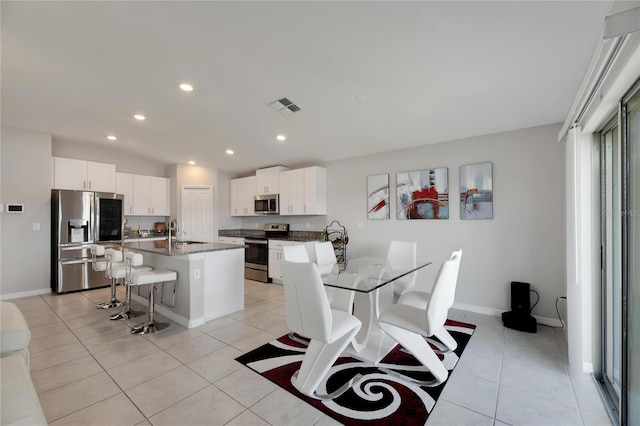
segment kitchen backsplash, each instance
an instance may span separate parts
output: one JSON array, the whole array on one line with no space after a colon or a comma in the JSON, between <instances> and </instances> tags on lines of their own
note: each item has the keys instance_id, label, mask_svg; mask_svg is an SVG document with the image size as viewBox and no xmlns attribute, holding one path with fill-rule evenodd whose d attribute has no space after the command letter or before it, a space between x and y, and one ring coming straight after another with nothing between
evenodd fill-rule
<instances>
[{"instance_id":1,"label":"kitchen backsplash","mask_svg":"<svg viewBox=\"0 0 640 426\"><path fill-rule=\"evenodd\" d=\"M167 233L162 233L154 232L154 226L156 222L161 222L162 217L152 216L154 217L140 216L131 216L125 217L126 221L124 227L125 225L125 238L133 238L136 231L149 232L149 236L163 236Z\"/></svg>"},{"instance_id":2,"label":"kitchen backsplash","mask_svg":"<svg viewBox=\"0 0 640 426\"><path fill-rule=\"evenodd\" d=\"M223 230L219 230L218 235L221 236L233 237L250 238L264 238L265 234L263 230L241 229L227 229ZM322 232L316 231L290 231L288 238L275 237L274 239L286 239L294 241L311 241L320 240Z\"/></svg>"}]
</instances>

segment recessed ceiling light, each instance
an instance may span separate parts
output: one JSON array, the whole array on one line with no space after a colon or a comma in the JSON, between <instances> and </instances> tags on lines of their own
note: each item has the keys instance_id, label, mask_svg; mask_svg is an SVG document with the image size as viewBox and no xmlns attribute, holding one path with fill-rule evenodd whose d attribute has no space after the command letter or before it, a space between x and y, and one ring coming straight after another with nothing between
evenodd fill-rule
<instances>
[{"instance_id":1,"label":"recessed ceiling light","mask_svg":"<svg viewBox=\"0 0 640 426\"><path fill-rule=\"evenodd\" d=\"M278 134L276 137L277 140L280 141L284 141L286 140L286 136L281 134Z\"/></svg>"},{"instance_id":2,"label":"recessed ceiling light","mask_svg":"<svg viewBox=\"0 0 640 426\"><path fill-rule=\"evenodd\" d=\"M194 165L197 163L194 161L188 161L188 164L190 165Z\"/></svg>"},{"instance_id":3,"label":"recessed ceiling light","mask_svg":"<svg viewBox=\"0 0 640 426\"><path fill-rule=\"evenodd\" d=\"M133 117L137 120L142 121L146 119L147 118L143 115L139 114L135 114Z\"/></svg>"},{"instance_id":4,"label":"recessed ceiling light","mask_svg":"<svg viewBox=\"0 0 640 426\"><path fill-rule=\"evenodd\" d=\"M234 154L234 151L231 149L227 149L226 152L227 154L232 155Z\"/></svg>"},{"instance_id":5,"label":"recessed ceiling light","mask_svg":"<svg viewBox=\"0 0 640 426\"><path fill-rule=\"evenodd\" d=\"M189 92L193 91L193 86L187 83L182 83L178 86L184 91Z\"/></svg>"},{"instance_id":6,"label":"recessed ceiling light","mask_svg":"<svg viewBox=\"0 0 640 426\"><path fill-rule=\"evenodd\" d=\"M113 141L117 140L117 137L113 135L108 135L107 138L108 140Z\"/></svg>"}]
</instances>

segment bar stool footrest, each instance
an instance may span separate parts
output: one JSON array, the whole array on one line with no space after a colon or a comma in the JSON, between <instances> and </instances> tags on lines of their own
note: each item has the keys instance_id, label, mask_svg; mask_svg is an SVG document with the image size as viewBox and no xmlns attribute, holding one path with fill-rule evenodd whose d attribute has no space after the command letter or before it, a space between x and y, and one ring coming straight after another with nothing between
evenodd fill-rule
<instances>
[{"instance_id":1,"label":"bar stool footrest","mask_svg":"<svg viewBox=\"0 0 640 426\"><path fill-rule=\"evenodd\" d=\"M131 330L131 334L144 334L155 333L162 330L166 329L169 325L169 323L156 321L148 322L134 326Z\"/></svg>"},{"instance_id":2,"label":"bar stool footrest","mask_svg":"<svg viewBox=\"0 0 640 426\"><path fill-rule=\"evenodd\" d=\"M124 302L120 301L116 299L111 300L111 301L96 305L97 310L98 309L108 309L115 308L123 306Z\"/></svg>"},{"instance_id":3,"label":"bar stool footrest","mask_svg":"<svg viewBox=\"0 0 640 426\"><path fill-rule=\"evenodd\" d=\"M142 311L138 311L134 310L128 308L114 315L110 316L110 320L126 320L140 316L144 314L146 312Z\"/></svg>"}]
</instances>

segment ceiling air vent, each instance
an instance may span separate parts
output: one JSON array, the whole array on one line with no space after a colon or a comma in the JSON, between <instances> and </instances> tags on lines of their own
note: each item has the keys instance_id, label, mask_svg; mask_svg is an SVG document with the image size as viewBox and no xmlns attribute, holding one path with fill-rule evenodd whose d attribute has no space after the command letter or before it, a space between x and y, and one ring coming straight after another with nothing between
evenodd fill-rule
<instances>
[{"instance_id":1,"label":"ceiling air vent","mask_svg":"<svg viewBox=\"0 0 640 426\"><path fill-rule=\"evenodd\" d=\"M270 107L282 115L287 116L299 111L302 109L287 98L281 98L281 99L274 101L269 104Z\"/></svg>"}]
</instances>

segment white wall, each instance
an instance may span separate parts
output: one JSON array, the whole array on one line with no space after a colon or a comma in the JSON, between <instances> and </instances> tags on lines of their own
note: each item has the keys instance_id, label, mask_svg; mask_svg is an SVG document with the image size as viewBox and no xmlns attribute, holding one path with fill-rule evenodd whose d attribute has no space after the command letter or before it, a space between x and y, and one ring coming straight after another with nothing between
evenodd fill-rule
<instances>
[{"instance_id":1,"label":"white wall","mask_svg":"<svg viewBox=\"0 0 640 426\"><path fill-rule=\"evenodd\" d=\"M102 145L83 142L71 141L58 138L54 138L52 142L52 155L58 157L69 158L81 160L115 164L117 172L139 174L152 176L165 177L164 164L154 161L142 156L124 150L119 141Z\"/></svg>"},{"instance_id":2,"label":"white wall","mask_svg":"<svg viewBox=\"0 0 640 426\"><path fill-rule=\"evenodd\" d=\"M564 200L565 158L564 146L556 142L560 124L551 125L439 144L334 162L328 164L328 220L337 219L347 227L350 236L347 258L368 254L384 255L390 239L418 241L418 257L435 262L419 275L420 285L430 287L440 263L457 247L464 249L456 297L457 304L482 312L495 314L510 309L510 281L528 282L542 297L532 314L556 320L555 302L558 297L566 296L565 273L565 204ZM396 220L395 173L436 167L448 167L450 214L449 220ZM493 161L494 218L490 220L459 220L458 194L460 165L477 163ZM392 198L391 220L367 220L367 176L389 172ZM365 229L357 229L360 223Z\"/></svg>"},{"instance_id":3,"label":"white wall","mask_svg":"<svg viewBox=\"0 0 640 426\"><path fill-rule=\"evenodd\" d=\"M24 214L12 214L0 213L0 297L18 297L50 292L50 241L51 229L50 225L51 171L51 139L50 135L2 126L0 132L0 151L1 155L0 178L0 203L17 203L24 204ZM39 224L40 230L33 230L33 223Z\"/></svg>"}]
</instances>

